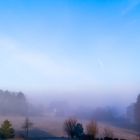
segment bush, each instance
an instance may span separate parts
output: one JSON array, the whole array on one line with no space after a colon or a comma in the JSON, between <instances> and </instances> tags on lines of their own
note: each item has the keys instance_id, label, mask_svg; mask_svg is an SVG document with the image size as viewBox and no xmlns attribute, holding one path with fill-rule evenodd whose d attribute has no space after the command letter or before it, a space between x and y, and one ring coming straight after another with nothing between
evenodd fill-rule
<instances>
[{"instance_id":1,"label":"bush","mask_svg":"<svg viewBox=\"0 0 140 140\"><path fill-rule=\"evenodd\" d=\"M86 127L86 131L88 135L93 135L95 137L97 135L98 131L98 126L96 121L92 121L88 123Z\"/></svg>"}]
</instances>

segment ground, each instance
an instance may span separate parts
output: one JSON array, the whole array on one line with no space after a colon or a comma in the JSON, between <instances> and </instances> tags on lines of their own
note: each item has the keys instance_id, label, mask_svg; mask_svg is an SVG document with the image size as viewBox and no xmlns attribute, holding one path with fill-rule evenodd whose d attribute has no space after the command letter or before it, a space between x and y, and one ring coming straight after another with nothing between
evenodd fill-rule
<instances>
[{"instance_id":1,"label":"ground","mask_svg":"<svg viewBox=\"0 0 140 140\"><path fill-rule=\"evenodd\" d=\"M60 137L65 136L65 134L63 130L63 123L66 118L62 117L55 117L51 116L51 118L49 115L45 117L30 117L30 119L33 123L34 124L32 130L31 132L30 130L30 135L38 136L42 136L44 137L48 135L49 136L56 136ZM114 137L123 138L127 139L128 140L137 140L136 132L132 131L133 130L124 129L116 127L114 127L108 124L102 123L98 123L99 129L100 134L98 135L103 136L103 129L107 127L111 128L113 131ZM19 131L23 131L22 126L23 123L25 118L24 117L14 116L1 116L0 122L1 124L3 120L8 119L12 122L14 128ZM88 121L84 120L79 121L82 123L84 127ZM19 140L18 138L17 140Z\"/></svg>"}]
</instances>

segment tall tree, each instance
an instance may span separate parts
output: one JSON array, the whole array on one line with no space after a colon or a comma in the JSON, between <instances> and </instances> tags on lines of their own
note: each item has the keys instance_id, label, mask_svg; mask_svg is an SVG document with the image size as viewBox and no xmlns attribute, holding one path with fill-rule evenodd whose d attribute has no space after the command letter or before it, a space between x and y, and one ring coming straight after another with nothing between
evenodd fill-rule
<instances>
[{"instance_id":1,"label":"tall tree","mask_svg":"<svg viewBox=\"0 0 140 140\"><path fill-rule=\"evenodd\" d=\"M26 118L22 127L25 131L25 135L28 140L29 134L29 130L33 125L33 123L28 119L30 118Z\"/></svg>"},{"instance_id":2,"label":"tall tree","mask_svg":"<svg viewBox=\"0 0 140 140\"><path fill-rule=\"evenodd\" d=\"M137 100L134 106L134 113L135 121L140 129L140 93L137 97Z\"/></svg>"}]
</instances>

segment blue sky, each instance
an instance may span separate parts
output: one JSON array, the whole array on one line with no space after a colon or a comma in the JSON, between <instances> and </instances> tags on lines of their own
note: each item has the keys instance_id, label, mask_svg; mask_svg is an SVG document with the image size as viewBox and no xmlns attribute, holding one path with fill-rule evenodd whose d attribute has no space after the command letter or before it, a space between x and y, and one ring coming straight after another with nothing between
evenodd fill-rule
<instances>
[{"instance_id":1,"label":"blue sky","mask_svg":"<svg viewBox=\"0 0 140 140\"><path fill-rule=\"evenodd\" d=\"M109 89L113 88L128 89L139 89L140 81L140 25L140 0L60 0L1 0L0 3L0 80L0 87L4 89L27 90L68 90L66 91L75 90L84 90Z\"/></svg>"}]
</instances>

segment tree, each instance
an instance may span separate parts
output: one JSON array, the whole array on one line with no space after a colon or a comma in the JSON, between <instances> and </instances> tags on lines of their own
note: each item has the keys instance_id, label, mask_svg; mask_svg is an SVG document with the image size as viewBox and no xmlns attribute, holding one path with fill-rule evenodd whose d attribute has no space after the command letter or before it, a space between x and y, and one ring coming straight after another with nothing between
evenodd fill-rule
<instances>
[{"instance_id":1,"label":"tree","mask_svg":"<svg viewBox=\"0 0 140 140\"><path fill-rule=\"evenodd\" d=\"M0 114L5 115L26 115L27 113L28 102L25 95L21 92L11 92L7 90L6 91L0 90L0 105L1 103L0 110Z\"/></svg>"},{"instance_id":2,"label":"tree","mask_svg":"<svg viewBox=\"0 0 140 140\"><path fill-rule=\"evenodd\" d=\"M12 124L9 122L11 121L5 120L1 126L0 131L0 137L3 139L14 138L15 134L15 132L13 128L12 129Z\"/></svg>"},{"instance_id":3,"label":"tree","mask_svg":"<svg viewBox=\"0 0 140 140\"><path fill-rule=\"evenodd\" d=\"M83 129L83 128L82 124L78 123L76 119L71 118L66 120L65 119L64 126L64 130L69 137L73 138L75 138L73 137L78 138L84 134Z\"/></svg>"},{"instance_id":4,"label":"tree","mask_svg":"<svg viewBox=\"0 0 140 140\"><path fill-rule=\"evenodd\" d=\"M134 113L135 121L140 129L140 93L137 97L137 100L135 104L134 105Z\"/></svg>"},{"instance_id":5,"label":"tree","mask_svg":"<svg viewBox=\"0 0 140 140\"><path fill-rule=\"evenodd\" d=\"M75 137L79 138L84 134L84 130L82 124L81 123L77 123L74 130L75 132Z\"/></svg>"},{"instance_id":6,"label":"tree","mask_svg":"<svg viewBox=\"0 0 140 140\"><path fill-rule=\"evenodd\" d=\"M86 129L88 135L93 135L95 137L97 135L98 131L98 126L97 122L92 120L92 121L87 124Z\"/></svg>"},{"instance_id":7,"label":"tree","mask_svg":"<svg viewBox=\"0 0 140 140\"><path fill-rule=\"evenodd\" d=\"M65 120L64 125L64 130L67 134L69 137L74 138L75 134L75 128L77 124L77 120L72 118Z\"/></svg>"},{"instance_id":8,"label":"tree","mask_svg":"<svg viewBox=\"0 0 140 140\"><path fill-rule=\"evenodd\" d=\"M137 114L134 113L135 111L134 112L135 108L135 103L133 103L129 105L126 110L126 118L129 122L134 124L135 122L135 115Z\"/></svg>"},{"instance_id":9,"label":"tree","mask_svg":"<svg viewBox=\"0 0 140 140\"><path fill-rule=\"evenodd\" d=\"M32 121L31 123L30 120L27 118L26 118L22 127L25 131L26 138L28 139L29 134L29 130L33 125Z\"/></svg>"}]
</instances>

